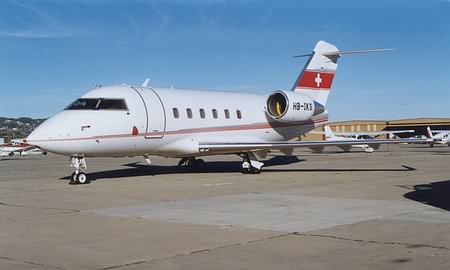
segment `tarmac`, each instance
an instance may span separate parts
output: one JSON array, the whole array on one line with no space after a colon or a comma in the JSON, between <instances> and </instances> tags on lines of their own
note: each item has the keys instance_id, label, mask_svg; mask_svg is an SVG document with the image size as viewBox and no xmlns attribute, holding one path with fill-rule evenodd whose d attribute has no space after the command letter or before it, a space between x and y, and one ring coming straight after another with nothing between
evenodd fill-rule
<instances>
[{"instance_id":1,"label":"tarmac","mask_svg":"<svg viewBox=\"0 0 450 270\"><path fill-rule=\"evenodd\" d=\"M240 173L240 158L236 156L205 157L205 167L197 172L177 168L178 160L154 157L150 166L141 157L129 158L88 158L88 175L93 181L87 185L69 185L70 170L68 158L56 155L15 157L0 159L0 269L217 269L450 269L450 148L445 146L407 145L390 145L372 153L359 152L341 153L333 148L322 154L315 154L303 149L294 153L299 156L285 157L276 151L268 156L261 174L247 175Z\"/></svg>"}]
</instances>

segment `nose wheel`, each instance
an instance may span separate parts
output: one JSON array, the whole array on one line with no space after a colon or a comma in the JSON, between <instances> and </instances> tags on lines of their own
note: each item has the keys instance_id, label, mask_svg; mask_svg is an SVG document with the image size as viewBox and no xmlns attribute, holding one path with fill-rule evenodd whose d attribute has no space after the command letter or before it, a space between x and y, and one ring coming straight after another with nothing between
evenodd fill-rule
<instances>
[{"instance_id":1,"label":"nose wheel","mask_svg":"<svg viewBox=\"0 0 450 270\"><path fill-rule=\"evenodd\" d=\"M75 168L75 172L71 174L71 179L70 184L86 184L90 183L90 181L84 171L87 168L86 163L84 156L72 156L70 160L71 162L71 167Z\"/></svg>"}]
</instances>

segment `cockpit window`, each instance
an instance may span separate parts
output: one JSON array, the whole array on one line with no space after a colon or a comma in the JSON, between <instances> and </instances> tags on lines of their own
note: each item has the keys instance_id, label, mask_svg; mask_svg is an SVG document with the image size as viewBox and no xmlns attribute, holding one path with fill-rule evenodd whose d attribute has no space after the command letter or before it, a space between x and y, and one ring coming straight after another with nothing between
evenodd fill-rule
<instances>
[{"instance_id":1,"label":"cockpit window","mask_svg":"<svg viewBox=\"0 0 450 270\"><path fill-rule=\"evenodd\" d=\"M97 107L98 110L127 110L127 107L124 100L122 99L101 99L99 104Z\"/></svg>"},{"instance_id":2,"label":"cockpit window","mask_svg":"<svg viewBox=\"0 0 450 270\"><path fill-rule=\"evenodd\" d=\"M81 98L80 98L67 107L66 110L92 110L96 109L99 99Z\"/></svg>"},{"instance_id":3,"label":"cockpit window","mask_svg":"<svg viewBox=\"0 0 450 270\"><path fill-rule=\"evenodd\" d=\"M127 106L124 99L117 99L95 98L80 98L66 108L66 110L127 110Z\"/></svg>"}]
</instances>

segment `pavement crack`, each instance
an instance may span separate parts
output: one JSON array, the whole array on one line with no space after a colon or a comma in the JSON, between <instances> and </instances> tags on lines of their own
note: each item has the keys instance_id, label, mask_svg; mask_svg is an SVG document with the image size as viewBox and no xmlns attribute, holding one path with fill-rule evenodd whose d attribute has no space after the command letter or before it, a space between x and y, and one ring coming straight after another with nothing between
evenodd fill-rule
<instances>
[{"instance_id":1,"label":"pavement crack","mask_svg":"<svg viewBox=\"0 0 450 270\"><path fill-rule=\"evenodd\" d=\"M50 210L61 211L64 213L76 213L81 212L80 210L76 209L56 208L48 207L36 207L24 205L16 204L12 204L4 202L0 202L0 206L10 207L25 208L31 209L46 210Z\"/></svg>"},{"instance_id":2,"label":"pavement crack","mask_svg":"<svg viewBox=\"0 0 450 270\"><path fill-rule=\"evenodd\" d=\"M26 264L29 265L42 267L45 269L52 269L65 270L65 268L57 266L45 264L35 262L26 260L20 260L13 258L5 256L0 256L0 260L4 260L13 262L18 263Z\"/></svg>"},{"instance_id":3,"label":"pavement crack","mask_svg":"<svg viewBox=\"0 0 450 270\"><path fill-rule=\"evenodd\" d=\"M118 269L130 266L150 263L164 260L168 260L179 257L193 255L204 254L218 250L226 248L242 246L255 243L292 236L303 237L317 237L331 239L336 240L349 241L357 243L376 244L382 245L386 245L399 246L409 248L429 248L450 251L450 248L443 246L439 246L424 244L417 244L401 242L387 241L366 240L362 239L356 239L336 236L332 235L318 234L312 234L296 232L290 232L281 234L271 235L266 237L235 243L218 246L211 248L198 249L165 257L146 259L148 260L140 260L132 262L110 266L104 267L97 270L105 270Z\"/></svg>"},{"instance_id":4,"label":"pavement crack","mask_svg":"<svg viewBox=\"0 0 450 270\"><path fill-rule=\"evenodd\" d=\"M167 260L179 257L192 255L203 254L226 248L234 247L239 246L243 246L249 244L260 242L268 240L280 238L296 234L294 233L285 233L281 234L273 235L257 239L249 240L242 242L235 243L218 246L211 248L198 249L165 257L156 258L152 258L147 260L140 260L132 262L116 265L109 266L98 269L99 270L107 270L118 269L130 266L142 264L150 263L158 261Z\"/></svg>"},{"instance_id":5,"label":"pavement crack","mask_svg":"<svg viewBox=\"0 0 450 270\"><path fill-rule=\"evenodd\" d=\"M333 235L319 234L312 234L295 232L291 234L296 236L313 237L317 237L337 240L348 241L360 243L373 244L385 245L400 246L408 248L425 248L438 249L443 250L450 251L450 248L449 248L445 246L441 246L425 244L420 244L403 242L395 241L381 241L373 240L357 239L337 236Z\"/></svg>"}]
</instances>

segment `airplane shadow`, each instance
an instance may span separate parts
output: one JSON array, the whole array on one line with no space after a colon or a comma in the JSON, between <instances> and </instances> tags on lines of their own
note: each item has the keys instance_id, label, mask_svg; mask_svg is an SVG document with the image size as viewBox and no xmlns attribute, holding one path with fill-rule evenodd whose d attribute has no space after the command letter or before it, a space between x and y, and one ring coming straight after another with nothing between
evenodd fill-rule
<instances>
[{"instance_id":1,"label":"airplane shadow","mask_svg":"<svg viewBox=\"0 0 450 270\"><path fill-rule=\"evenodd\" d=\"M416 185L413 188L414 190L405 194L404 197L408 199L423 203L449 211L450 211L450 180L444 180L446 181L433 182L428 184L424 184Z\"/></svg>"},{"instance_id":2,"label":"airplane shadow","mask_svg":"<svg viewBox=\"0 0 450 270\"><path fill-rule=\"evenodd\" d=\"M441 150L437 149L433 150L433 148L429 148L428 152L427 150L420 151L414 150L409 150L408 153L429 153L433 155L450 155L450 151L445 151L446 149Z\"/></svg>"},{"instance_id":3,"label":"airplane shadow","mask_svg":"<svg viewBox=\"0 0 450 270\"><path fill-rule=\"evenodd\" d=\"M208 161L202 168L197 170L175 166L170 166L150 165L139 162L124 164L127 168L94 172L88 173L88 178L92 181L100 179L110 179L131 177L140 176L149 176L173 174L192 173L232 173L241 172L241 161ZM264 161L264 165L263 172L318 172L356 172L360 171L371 172L402 171L412 171L417 169L403 164L401 168L339 168L335 169L331 168L301 168L297 169L285 168L269 168L274 166L287 165L304 161L304 159L300 159L296 156L275 156L270 159ZM60 180L70 180L70 176L61 177Z\"/></svg>"},{"instance_id":4,"label":"airplane shadow","mask_svg":"<svg viewBox=\"0 0 450 270\"><path fill-rule=\"evenodd\" d=\"M207 161L201 169L196 169L181 167L175 165L171 166L151 165L139 162L135 162L121 165L129 168L88 173L88 178L92 181L99 179L132 177L135 176L151 176L167 174L196 173L227 173L240 172L242 162L238 161ZM268 160L264 161L265 167L282 165L286 165L303 161L296 156L276 156ZM70 176L60 178L60 180L70 180Z\"/></svg>"},{"instance_id":5,"label":"airplane shadow","mask_svg":"<svg viewBox=\"0 0 450 270\"><path fill-rule=\"evenodd\" d=\"M417 169L416 168L406 165L401 165L401 168L319 168L321 169L313 168L289 169L282 168L278 169L269 169L263 168L264 172L393 172L410 171L414 171Z\"/></svg>"}]
</instances>

